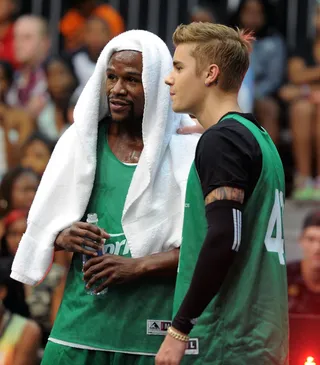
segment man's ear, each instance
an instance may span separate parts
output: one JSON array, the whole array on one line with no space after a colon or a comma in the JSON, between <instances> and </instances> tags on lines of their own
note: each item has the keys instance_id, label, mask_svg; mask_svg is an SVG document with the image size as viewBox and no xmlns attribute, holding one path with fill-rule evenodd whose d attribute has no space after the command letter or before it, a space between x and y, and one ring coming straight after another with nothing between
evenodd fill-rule
<instances>
[{"instance_id":1,"label":"man's ear","mask_svg":"<svg viewBox=\"0 0 320 365\"><path fill-rule=\"evenodd\" d=\"M218 65L214 64L210 64L207 70L206 80L205 78L205 84L206 86L210 86L218 83L218 79L220 72Z\"/></svg>"}]
</instances>

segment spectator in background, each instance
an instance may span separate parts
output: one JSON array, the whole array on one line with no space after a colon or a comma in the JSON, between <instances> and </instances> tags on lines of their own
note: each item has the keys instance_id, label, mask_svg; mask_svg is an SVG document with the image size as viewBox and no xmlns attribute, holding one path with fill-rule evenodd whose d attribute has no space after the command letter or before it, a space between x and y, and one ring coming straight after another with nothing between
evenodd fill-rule
<instances>
[{"instance_id":1,"label":"spectator in background","mask_svg":"<svg viewBox=\"0 0 320 365\"><path fill-rule=\"evenodd\" d=\"M80 96L81 92L81 88L79 87L78 87L70 99L68 107L68 113L67 111L68 117L68 122L71 124L75 123L74 122L74 115L73 117L74 110Z\"/></svg>"},{"instance_id":2,"label":"spectator in background","mask_svg":"<svg viewBox=\"0 0 320 365\"><path fill-rule=\"evenodd\" d=\"M215 23L217 20L212 8L206 5L194 6L196 7L192 8L190 15L190 21L193 22L208 22Z\"/></svg>"},{"instance_id":3,"label":"spectator in background","mask_svg":"<svg viewBox=\"0 0 320 365\"><path fill-rule=\"evenodd\" d=\"M66 276L66 271L64 267L54 262L45 280L36 287L32 287L27 285L24 286L25 298L28 305L31 317L33 319L40 325L42 332L42 345L45 346L57 311L57 306L59 306L62 298L59 289L59 285L63 280L63 286ZM2 256L14 258L19 245L19 243L27 227L27 212L23 210L13 210L4 218L5 228L5 234L3 240L2 239L1 251ZM57 294L58 298L54 298Z\"/></svg>"},{"instance_id":4,"label":"spectator in background","mask_svg":"<svg viewBox=\"0 0 320 365\"><path fill-rule=\"evenodd\" d=\"M11 63L15 67L17 67L17 63L15 54L14 49L14 41L13 20L14 16L18 9L18 0L0 0L0 59L4 60Z\"/></svg>"},{"instance_id":5,"label":"spectator in background","mask_svg":"<svg viewBox=\"0 0 320 365\"><path fill-rule=\"evenodd\" d=\"M32 134L25 144L22 150L21 166L25 168L29 168L35 172L41 177L44 172L53 151L55 143L46 137L46 136L39 132Z\"/></svg>"},{"instance_id":6,"label":"spectator in background","mask_svg":"<svg viewBox=\"0 0 320 365\"><path fill-rule=\"evenodd\" d=\"M10 278L10 274L12 258L0 258L0 328L2 329L0 333L0 343L1 365L33 365L37 364L38 351L40 343L41 335L39 326L33 321L25 318L15 313L15 307L23 303L23 297L17 295L17 286L20 284Z\"/></svg>"},{"instance_id":7,"label":"spectator in background","mask_svg":"<svg viewBox=\"0 0 320 365\"><path fill-rule=\"evenodd\" d=\"M33 201L34 197L40 181L39 176L32 170L28 168L18 167L11 170L6 174L1 182L0 187L0 218L9 212L14 209L18 209L29 210Z\"/></svg>"},{"instance_id":8,"label":"spectator in background","mask_svg":"<svg viewBox=\"0 0 320 365\"><path fill-rule=\"evenodd\" d=\"M48 91L50 98L47 104L40 114L37 122L39 131L51 140L57 140L69 126L68 117L68 107L70 99L78 86L78 80L71 60L68 56L61 55L50 57L44 65L44 69L47 77Z\"/></svg>"},{"instance_id":9,"label":"spectator in background","mask_svg":"<svg viewBox=\"0 0 320 365\"><path fill-rule=\"evenodd\" d=\"M8 97L9 104L23 107L29 112L32 117L37 118L39 114L45 105L47 100L47 86L46 77L43 69L42 64L48 55L50 45L48 25L46 20L38 16L32 15L24 15L17 19L14 28L14 42L16 55L17 59L20 64L19 70L16 72L13 87Z\"/></svg>"},{"instance_id":10,"label":"spectator in background","mask_svg":"<svg viewBox=\"0 0 320 365\"><path fill-rule=\"evenodd\" d=\"M17 166L20 156L20 148L35 128L35 123L28 113L27 113L21 108L9 106L7 102L7 96L13 81L13 69L9 63L0 60L0 154L1 158L0 165L0 179L7 169Z\"/></svg>"},{"instance_id":11,"label":"spectator in background","mask_svg":"<svg viewBox=\"0 0 320 365\"><path fill-rule=\"evenodd\" d=\"M293 198L299 200L320 200L320 4L318 4L316 10L314 18L315 32L315 38L309 42L304 41L291 56L288 63L288 76L289 84L284 86L281 90L280 94L283 100L289 103L289 115L293 140L293 152L295 160L296 174L294 184ZM314 155L316 159L316 180L313 179L312 162ZM316 149L315 155L312 154L314 140Z\"/></svg>"},{"instance_id":12,"label":"spectator in background","mask_svg":"<svg viewBox=\"0 0 320 365\"><path fill-rule=\"evenodd\" d=\"M112 37L108 22L108 17L101 15L91 16L86 22L85 28L84 41L84 48L83 48L73 56L73 63L82 88L83 88L93 73L99 56L101 52L106 45Z\"/></svg>"},{"instance_id":13,"label":"spectator in background","mask_svg":"<svg viewBox=\"0 0 320 365\"><path fill-rule=\"evenodd\" d=\"M305 219L299 241L303 252L303 257L302 261L295 262L287 264L288 280L289 310L290 313L310 314L320 314L320 210L318 210L309 214Z\"/></svg>"},{"instance_id":14,"label":"spectator in background","mask_svg":"<svg viewBox=\"0 0 320 365\"><path fill-rule=\"evenodd\" d=\"M251 64L253 68L254 78L254 87L255 99L254 106L256 117L266 129L276 145L279 140L279 124L280 110L279 101L277 98L277 92L283 81L285 73L286 57L286 50L284 41L281 35L272 25L274 18L271 6L267 0L242 0L236 13L231 21L231 25L254 31L256 39L253 45L253 51L251 57Z\"/></svg>"},{"instance_id":15,"label":"spectator in background","mask_svg":"<svg viewBox=\"0 0 320 365\"><path fill-rule=\"evenodd\" d=\"M60 23L60 29L65 41L65 49L69 51L75 51L84 45L85 28L85 23L88 18L92 16L97 16L107 20L112 37L113 37L121 33L125 30L124 22L120 14L112 7L106 4L99 4L99 2L95 0L73 0L73 8L71 9L65 14Z\"/></svg>"}]
</instances>

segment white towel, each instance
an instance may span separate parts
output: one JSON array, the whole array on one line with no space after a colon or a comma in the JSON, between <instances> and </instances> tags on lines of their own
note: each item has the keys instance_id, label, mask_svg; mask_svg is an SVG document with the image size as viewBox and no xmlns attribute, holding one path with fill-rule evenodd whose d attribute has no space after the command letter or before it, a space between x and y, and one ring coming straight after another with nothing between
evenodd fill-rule
<instances>
[{"instance_id":1,"label":"white towel","mask_svg":"<svg viewBox=\"0 0 320 365\"><path fill-rule=\"evenodd\" d=\"M164 83L164 78L172 69L172 58L166 45L159 37L147 31L134 30L123 33L111 40L102 52L94 72L83 91L76 106L74 114L75 122L63 135L58 142L42 179L28 217L28 228L21 241L12 268L11 278L33 285L42 280L50 268L54 252L54 240L59 232L82 218L85 212L93 186L96 163L96 151L98 122L108 111L105 89L106 81L106 69L108 61L115 51L134 50L142 52L143 60L142 80L145 94L145 104L142 131L144 147L127 195L122 220L123 228L133 257L140 257L154 253L166 251L178 247L181 243L186 182L199 136L193 135L184 136L176 134L177 127L192 124L192 120L186 115L176 114L172 111L168 88Z\"/></svg>"}]
</instances>

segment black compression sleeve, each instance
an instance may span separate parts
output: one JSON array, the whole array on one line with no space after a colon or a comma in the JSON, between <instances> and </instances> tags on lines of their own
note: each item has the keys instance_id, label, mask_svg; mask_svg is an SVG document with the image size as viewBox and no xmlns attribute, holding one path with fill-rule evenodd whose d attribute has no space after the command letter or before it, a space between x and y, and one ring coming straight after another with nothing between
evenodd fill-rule
<instances>
[{"instance_id":1,"label":"black compression sleeve","mask_svg":"<svg viewBox=\"0 0 320 365\"><path fill-rule=\"evenodd\" d=\"M208 231L200 253L189 289L176 316L173 321L172 326L183 333L188 334L191 330L196 320L202 313L213 298L218 292L233 262L236 253L240 247L241 235L242 205L234 201L221 200L210 204L206 208L206 212L208 223Z\"/></svg>"}]
</instances>

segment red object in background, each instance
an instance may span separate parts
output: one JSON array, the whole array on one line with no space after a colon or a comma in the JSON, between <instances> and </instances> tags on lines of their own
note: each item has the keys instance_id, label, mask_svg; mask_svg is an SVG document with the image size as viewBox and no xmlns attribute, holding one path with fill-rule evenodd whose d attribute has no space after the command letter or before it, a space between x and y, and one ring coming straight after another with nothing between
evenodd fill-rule
<instances>
[{"instance_id":1,"label":"red object in background","mask_svg":"<svg viewBox=\"0 0 320 365\"><path fill-rule=\"evenodd\" d=\"M14 43L14 39L13 24L8 27L8 28L5 34L1 40L0 38L0 59L9 62L16 69L18 65L15 57L14 46L13 41Z\"/></svg>"},{"instance_id":2,"label":"red object in background","mask_svg":"<svg viewBox=\"0 0 320 365\"><path fill-rule=\"evenodd\" d=\"M290 330L289 333L289 365L320 365L318 359L320 359L320 315L290 314L289 319Z\"/></svg>"}]
</instances>

